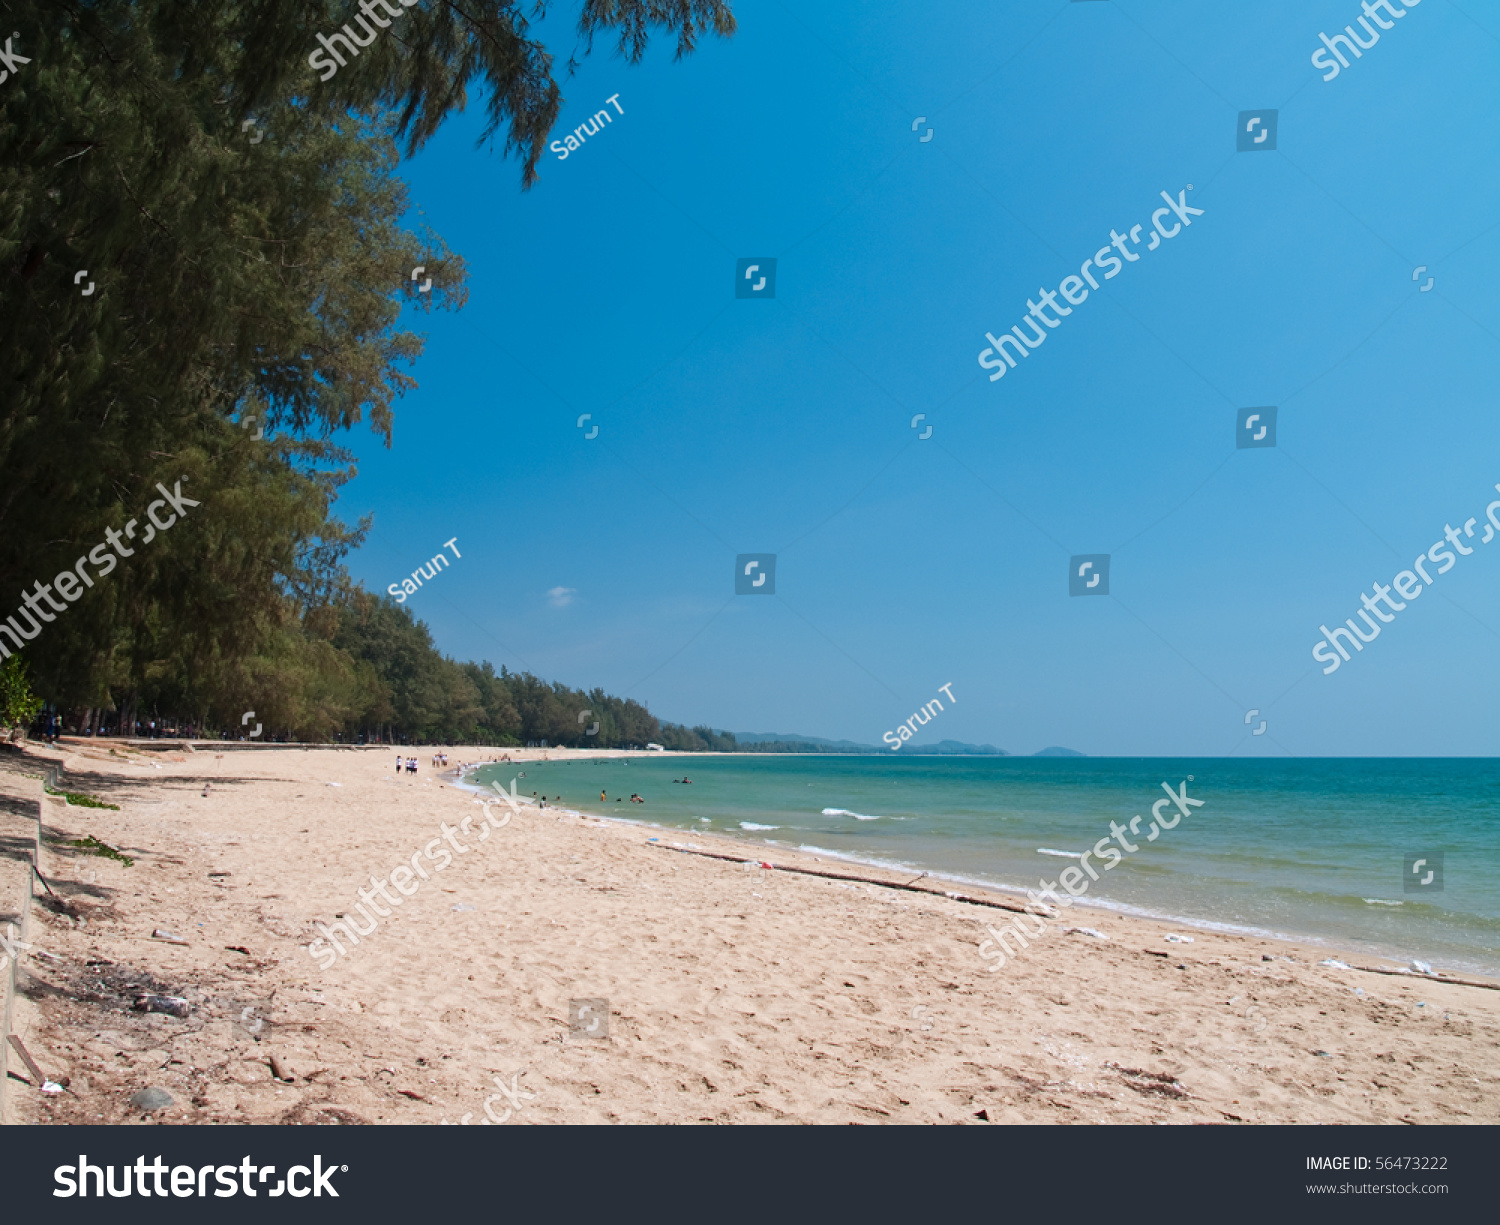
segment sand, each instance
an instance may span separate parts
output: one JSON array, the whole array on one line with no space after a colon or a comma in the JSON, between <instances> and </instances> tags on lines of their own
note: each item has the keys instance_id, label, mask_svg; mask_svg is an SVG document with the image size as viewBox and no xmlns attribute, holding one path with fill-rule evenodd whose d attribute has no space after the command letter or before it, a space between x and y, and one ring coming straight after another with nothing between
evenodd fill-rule
<instances>
[{"instance_id":1,"label":"sand","mask_svg":"<svg viewBox=\"0 0 1500 1225\"><path fill-rule=\"evenodd\" d=\"M66 753L66 785L121 805L118 813L46 801L44 870L62 900L35 905L25 998L18 1000L16 1025L45 1074L68 1088L47 1098L14 1082L13 1114L25 1122L464 1123L714 1122L925 1123L1040 1122L1351 1123L1500 1121L1500 990L1318 965L1330 955L1363 967L1391 966L1360 955L1093 913L1062 919L1106 934L1052 934L992 974L979 946L1010 915L959 901L743 866L663 848L672 843L824 871L893 875L724 839L526 808L478 841L484 814L471 793L434 780L430 748L417 750L421 781L393 780L394 749L277 749L111 754L108 741ZM306 951L316 922L353 910L357 891L417 854L430 876L327 970ZM421 850L466 819L469 849L439 873ZM90 834L134 857L133 867L56 844ZM127 1100L148 1085L167 1090L175 1104L149 1117ZM182 998L183 1017L135 1009L146 995ZM489 759L495 750L448 747L450 761Z\"/></svg>"}]
</instances>

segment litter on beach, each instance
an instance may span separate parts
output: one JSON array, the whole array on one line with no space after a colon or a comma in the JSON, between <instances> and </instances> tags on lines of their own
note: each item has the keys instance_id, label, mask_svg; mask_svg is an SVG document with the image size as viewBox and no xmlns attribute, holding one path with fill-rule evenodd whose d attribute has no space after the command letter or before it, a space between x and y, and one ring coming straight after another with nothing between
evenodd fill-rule
<instances>
[{"instance_id":1,"label":"litter on beach","mask_svg":"<svg viewBox=\"0 0 1500 1225\"><path fill-rule=\"evenodd\" d=\"M1174 933L1167 933L1164 938L1169 942L1176 943L1190 943L1194 942L1194 938L1190 936L1185 936Z\"/></svg>"},{"instance_id":2,"label":"litter on beach","mask_svg":"<svg viewBox=\"0 0 1500 1225\"><path fill-rule=\"evenodd\" d=\"M185 1019L191 1012L190 1004L185 998L152 994L138 996L134 1004L134 1011L157 1013Z\"/></svg>"},{"instance_id":3,"label":"litter on beach","mask_svg":"<svg viewBox=\"0 0 1500 1225\"><path fill-rule=\"evenodd\" d=\"M1339 960L1330 958L1322 960L1318 964L1321 966L1332 968L1347 970L1353 969L1353 967Z\"/></svg>"}]
</instances>

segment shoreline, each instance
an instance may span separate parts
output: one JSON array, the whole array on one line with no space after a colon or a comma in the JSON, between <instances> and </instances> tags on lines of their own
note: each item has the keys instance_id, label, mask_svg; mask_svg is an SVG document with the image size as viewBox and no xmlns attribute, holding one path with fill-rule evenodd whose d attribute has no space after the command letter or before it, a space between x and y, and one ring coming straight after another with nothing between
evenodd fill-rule
<instances>
[{"instance_id":1,"label":"shoreline","mask_svg":"<svg viewBox=\"0 0 1500 1225\"><path fill-rule=\"evenodd\" d=\"M1353 947L1336 934L1276 930L1211 918L1179 914L1095 898L1079 897L1074 904L1101 917L1113 917L1322 950L1337 961L1350 957L1372 959L1408 973L1418 960L1438 970L1448 954L1418 948L1398 949L1388 944L1367 948ZM993 894L1012 900L1025 900L1023 887L911 863L871 858L825 848L792 847L770 837L755 842L753 832L699 831L658 823L641 816L624 817L597 813L570 806L555 810L580 817L696 837L717 837L732 845L749 844L820 862L822 857L860 867L895 873L919 873L962 889ZM510 762L481 760L472 763L467 773L489 766L598 759L680 757L694 758L871 757L875 754L825 753L732 753L712 751L546 748L508 748L496 750L488 747L482 751L508 754ZM1449 973L1500 985L1500 974L1460 964ZM476 794L484 794L484 788L468 783L456 767L441 772L440 781ZM518 802L536 805L528 796L516 796ZM915 755L937 760L955 755ZM440 746L429 746L428 753L446 751ZM1158 760L1154 758L1128 758L1119 760ZM365 745L360 749L394 747Z\"/></svg>"},{"instance_id":2,"label":"shoreline","mask_svg":"<svg viewBox=\"0 0 1500 1225\"><path fill-rule=\"evenodd\" d=\"M1336 933L1281 931L1209 917L1177 914L1128 903L1082 896L1073 900L1081 912L1099 917L1129 919L1166 926L1321 949L1333 959L1366 958L1409 970L1418 960L1439 969L1449 954L1419 947L1401 948L1378 942L1371 947L1354 947ZM712 830L704 831L659 823L645 817L602 814L571 806L560 810L591 819L617 822L683 837L720 839L731 845L744 845L819 862L825 859L894 874L920 874L962 890L992 894L1017 902L1025 902L1025 887L900 860L882 859L819 847L793 846L771 837L758 838L755 831ZM749 754L669 752L634 750L551 750L514 750L530 754L567 752L570 756L513 758L511 764L540 761L586 760L602 756L647 758L666 755L677 757L779 757L783 754ZM1500 984L1500 974L1470 965L1455 965L1450 972L1465 977ZM865 756L856 754L800 754L796 756ZM465 783L465 789L484 790Z\"/></svg>"},{"instance_id":3,"label":"shoreline","mask_svg":"<svg viewBox=\"0 0 1500 1225\"><path fill-rule=\"evenodd\" d=\"M13 1081L18 1122L140 1122L126 1099L149 1084L166 1089L175 1104L152 1120L172 1122L453 1122L477 1119L496 1079L526 1088L508 1122L1500 1122L1500 991L1439 977L1328 967L1328 949L1088 911L1103 940L1068 916L993 973L979 950L987 931L1018 919L1011 896L945 881L903 892L899 874L740 839L525 803L480 845L477 797L451 779L396 782L386 761L326 749L267 754L116 752L69 753L66 786L121 805L117 812L43 801L43 872L59 897L34 911L17 1024L38 1064L69 1091L46 1098ZM440 840L440 827L468 845L326 970L308 954L309 943L388 868ZM605 1009L606 1034L588 1038L572 1022L579 1001ZM134 858L130 867L64 845L90 835ZM141 986L186 1008L186 1018L141 1009ZM482 750L449 747L449 758L479 759ZM767 862L836 876L754 867ZM541 758L513 750L511 765Z\"/></svg>"}]
</instances>

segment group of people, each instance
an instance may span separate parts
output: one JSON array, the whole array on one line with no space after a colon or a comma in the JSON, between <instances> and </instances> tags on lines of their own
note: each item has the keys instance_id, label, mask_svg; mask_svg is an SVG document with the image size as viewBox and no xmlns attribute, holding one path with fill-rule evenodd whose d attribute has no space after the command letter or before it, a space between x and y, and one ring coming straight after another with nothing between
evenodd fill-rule
<instances>
[{"instance_id":1,"label":"group of people","mask_svg":"<svg viewBox=\"0 0 1500 1225\"><path fill-rule=\"evenodd\" d=\"M432 762L433 768L439 768L446 767L448 763L447 755L444 753L433 754Z\"/></svg>"},{"instance_id":2,"label":"group of people","mask_svg":"<svg viewBox=\"0 0 1500 1225\"><path fill-rule=\"evenodd\" d=\"M396 770L397 768L398 778L403 768L408 774L415 775L417 772L417 760L415 757L407 758L398 756Z\"/></svg>"},{"instance_id":3,"label":"group of people","mask_svg":"<svg viewBox=\"0 0 1500 1225\"><path fill-rule=\"evenodd\" d=\"M631 793L629 798L630 802L644 804L644 799L635 793ZM607 796L605 790L601 789L601 802L607 802ZM617 797L615 802L624 802L623 797Z\"/></svg>"}]
</instances>

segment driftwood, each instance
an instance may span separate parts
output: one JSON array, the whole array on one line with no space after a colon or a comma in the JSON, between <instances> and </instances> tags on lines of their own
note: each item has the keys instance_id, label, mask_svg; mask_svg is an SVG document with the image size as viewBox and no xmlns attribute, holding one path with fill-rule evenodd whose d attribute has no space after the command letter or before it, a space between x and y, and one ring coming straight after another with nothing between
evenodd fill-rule
<instances>
[{"instance_id":1,"label":"driftwood","mask_svg":"<svg viewBox=\"0 0 1500 1225\"><path fill-rule=\"evenodd\" d=\"M768 869L853 883L863 883L890 889L909 892L957 901L962 903L999 909L1019 914L1034 914L1023 905L976 897L958 893L917 887L914 882L887 881L876 878L831 872L802 867L766 863L757 859L690 849L653 842L646 844L656 848L736 863L757 862Z\"/></svg>"},{"instance_id":2,"label":"driftwood","mask_svg":"<svg viewBox=\"0 0 1500 1225\"><path fill-rule=\"evenodd\" d=\"M20 1057L27 1068L35 1079L35 1087L39 1088L48 1081L23 1044L18 1035L12 1034L7 1036L10 1044Z\"/></svg>"},{"instance_id":3,"label":"driftwood","mask_svg":"<svg viewBox=\"0 0 1500 1225\"><path fill-rule=\"evenodd\" d=\"M1406 978L1418 982L1429 982L1472 987L1494 990L1500 990L1500 983L1492 983L1462 979L1435 974L1414 973L1408 970L1358 966L1349 967L1360 972L1388 975Z\"/></svg>"}]
</instances>

